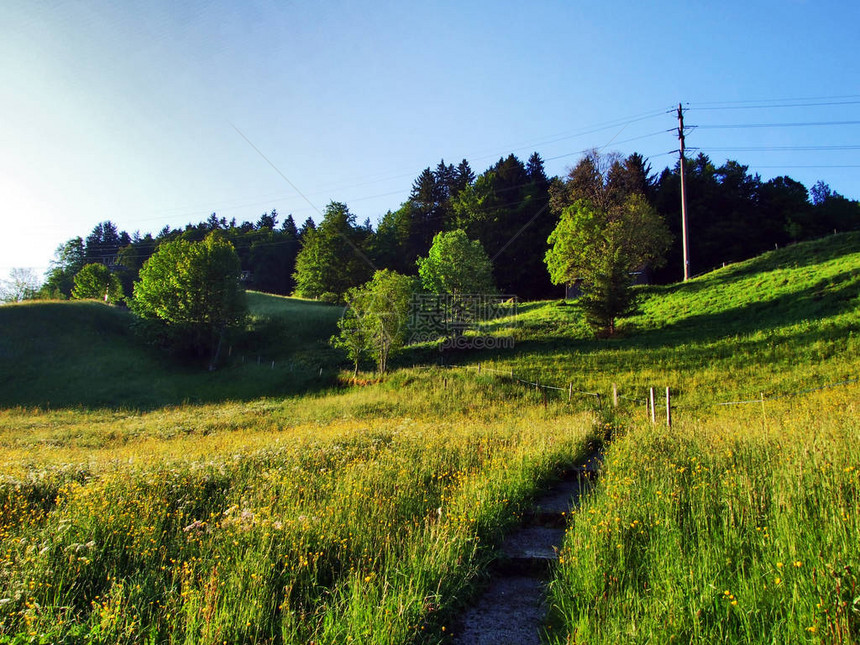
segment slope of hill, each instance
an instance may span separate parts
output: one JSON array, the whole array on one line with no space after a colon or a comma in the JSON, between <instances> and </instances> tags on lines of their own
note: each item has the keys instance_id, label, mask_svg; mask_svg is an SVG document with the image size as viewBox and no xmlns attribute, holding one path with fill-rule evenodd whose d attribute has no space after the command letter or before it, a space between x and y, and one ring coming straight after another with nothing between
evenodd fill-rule
<instances>
[{"instance_id":1,"label":"slope of hill","mask_svg":"<svg viewBox=\"0 0 860 645\"><path fill-rule=\"evenodd\" d=\"M233 347L226 367L213 373L182 365L141 344L131 331L131 313L96 302L35 302L0 307L0 406L66 406L72 405L147 408L171 404L253 398L291 393L314 386L320 365L330 366L337 356L325 345L341 312L339 308L318 303L251 292L248 296L252 324L257 330L242 346Z\"/></svg>"},{"instance_id":2,"label":"slope of hill","mask_svg":"<svg viewBox=\"0 0 860 645\"><path fill-rule=\"evenodd\" d=\"M675 386L682 407L671 430L646 423L638 404L595 414L568 406L566 392L548 398L488 370L402 369L377 385L316 395L247 400L315 383L299 382L289 366L335 357L323 346L339 310L298 301L251 294L257 345L233 350L232 365L214 374L179 369L142 348L127 334L127 313L90 303L36 304L0 310L3 400L49 392L81 405L58 410L0 409L0 550L5 556L0 595L0 642L286 642L441 642L448 639L450 620L486 567L498 538L518 520L540 487L596 439L612 434L597 490L570 522L551 586L555 641L619 642L674 638L681 642L844 642L857 635L857 619L849 613L858 581L858 384L747 406L709 408L715 399L746 392L782 394L858 373L860 235L795 246L673 287L645 287L641 313L624 321L625 336L609 341L590 340L573 306L530 302L522 307L515 350L460 355L471 362L493 361L519 374L607 393L612 382L634 396L647 384ZM212 402L138 411L84 408L92 401L140 400L150 391L152 408L180 397ZM401 362L417 362L430 351L425 346L406 353ZM252 357L279 357L276 370Z\"/></svg>"},{"instance_id":3,"label":"slope of hill","mask_svg":"<svg viewBox=\"0 0 860 645\"><path fill-rule=\"evenodd\" d=\"M572 382L574 389L609 394L614 382L629 396L642 397L649 386L671 386L687 405L705 405L720 399L785 393L859 376L860 360L860 233L847 233L776 250L680 284L640 287L640 313L621 321L619 338L604 340L592 339L576 307L564 302L527 303L521 306L516 320L495 321L493 329L516 324L516 349L467 356L469 361L495 361L499 370L565 387Z\"/></svg>"}]
</instances>

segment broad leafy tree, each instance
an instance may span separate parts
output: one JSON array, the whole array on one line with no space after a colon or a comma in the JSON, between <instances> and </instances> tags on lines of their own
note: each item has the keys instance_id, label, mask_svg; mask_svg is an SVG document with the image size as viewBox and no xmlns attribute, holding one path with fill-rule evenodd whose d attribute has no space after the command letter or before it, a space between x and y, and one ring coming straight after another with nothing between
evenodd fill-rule
<instances>
[{"instance_id":1,"label":"broad leafy tree","mask_svg":"<svg viewBox=\"0 0 860 645\"><path fill-rule=\"evenodd\" d=\"M480 242L470 240L461 228L453 231L437 234L426 258L418 258L418 269L423 287L429 292L439 294L489 294L496 293L492 278L492 265Z\"/></svg>"},{"instance_id":2,"label":"broad leafy tree","mask_svg":"<svg viewBox=\"0 0 860 645\"><path fill-rule=\"evenodd\" d=\"M579 300L589 322L598 333L612 335L615 331L615 322L618 317L628 314L633 309L632 273L647 265L659 265L670 238L662 219L641 195L633 194L621 204L602 210L583 198L564 209L559 223L548 239L550 246L545 258L550 275L555 284L580 284L584 296Z\"/></svg>"},{"instance_id":3,"label":"broad leafy tree","mask_svg":"<svg viewBox=\"0 0 860 645\"><path fill-rule=\"evenodd\" d=\"M111 303L117 303L123 301L123 290L119 277L103 264L97 263L92 263L84 266L76 276L74 281L75 285L72 291L72 297L76 299L93 299Z\"/></svg>"},{"instance_id":4,"label":"broad leafy tree","mask_svg":"<svg viewBox=\"0 0 860 645\"><path fill-rule=\"evenodd\" d=\"M423 289L438 297L422 299L422 319L433 321L433 329L422 330L450 337L458 337L475 319L475 305L483 296L496 294L492 273L492 264L479 241L469 239L462 229L437 234L426 258L419 258L417 265Z\"/></svg>"},{"instance_id":5,"label":"broad leafy tree","mask_svg":"<svg viewBox=\"0 0 860 645\"><path fill-rule=\"evenodd\" d=\"M411 299L414 291L414 278L402 275L390 270L378 270L365 285L348 290L345 297L347 307L344 315L338 324L339 334L332 339L332 344L345 350L354 365L354 372L357 376L360 359L367 353L376 361L378 373L387 372L390 357L405 344L407 337Z\"/></svg>"},{"instance_id":6,"label":"broad leafy tree","mask_svg":"<svg viewBox=\"0 0 860 645\"><path fill-rule=\"evenodd\" d=\"M140 279L135 285L131 308L134 313L147 322L159 341L179 351L191 351L200 356L209 356L209 369L215 369L223 339L229 329L238 327L245 319L247 308L240 280L241 272L239 259L232 244L216 233L210 233L202 242L191 242L181 239L163 243L140 271Z\"/></svg>"}]
</instances>

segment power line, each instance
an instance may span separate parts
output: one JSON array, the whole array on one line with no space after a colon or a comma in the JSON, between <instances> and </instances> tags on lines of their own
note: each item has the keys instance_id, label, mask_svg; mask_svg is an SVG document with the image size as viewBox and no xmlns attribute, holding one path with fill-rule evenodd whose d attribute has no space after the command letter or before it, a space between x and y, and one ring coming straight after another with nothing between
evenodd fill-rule
<instances>
[{"instance_id":1,"label":"power line","mask_svg":"<svg viewBox=\"0 0 860 645\"><path fill-rule=\"evenodd\" d=\"M844 105L853 105L860 104L860 100L854 100L850 101L838 101L828 102L783 104L761 105L729 105L721 107L690 107L689 111L707 111L730 110L765 109L786 108L809 107Z\"/></svg>"},{"instance_id":2,"label":"power line","mask_svg":"<svg viewBox=\"0 0 860 645\"><path fill-rule=\"evenodd\" d=\"M749 151L758 152L762 151L769 152L783 152L806 151L837 151L860 150L860 145L822 145L820 146L748 146L726 147L707 147L708 150L720 152L744 151L751 152Z\"/></svg>"},{"instance_id":3,"label":"power line","mask_svg":"<svg viewBox=\"0 0 860 645\"><path fill-rule=\"evenodd\" d=\"M833 101L851 99L860 99L860 94L846 94L844 95L818 96L810 97L790 97L758 99L753 99L730 101L722 101L700 102L697 105L710 106L736 105L751 104L765 104L769 103L773 104L815 101Z\"/></svg>"},{"instance_id":4,"label":"power line","mask_svg":"<svg viewBox=\"0 0 860 645\"><path fill-rule=\"evenodd\" d=\"M725 124L701 125L695 126L699 129L734 129L757 128L797 127L826 126L833 126L856 125L860 124L858 120L850 121L831 121L809 122L771 123L735 124Z\"/></svg>"}]
</instances>

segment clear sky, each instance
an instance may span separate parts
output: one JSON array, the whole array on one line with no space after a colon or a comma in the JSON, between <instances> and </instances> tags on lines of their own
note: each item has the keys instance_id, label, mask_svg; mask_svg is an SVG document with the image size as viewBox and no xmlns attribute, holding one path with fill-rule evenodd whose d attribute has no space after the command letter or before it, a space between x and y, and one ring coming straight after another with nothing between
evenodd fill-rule
<instances>
[{"instance_id":1,"label":"clear sky","mask_svg":"<svg viewBox=\"0 0 860 645\"><path fill-rule=\"evenodd\" d=\"M856 0L523 2L247 1L61 1L2 0L0 16L0 277L12 267L31 267L43 274L58 245L109 218L127 232L153 232L202 220L210 214L251 221L274 208L298 221L318 214L285 177L319 210L331 200L346 202L361 222L400 206L422 168L467 158L477 173L511 151L524 160L535 150L544 157L549 174L562 174L589 147L645 154L656 172L675 162L674 105L685 103L689 148L697 147L719 165L731 157L767 179L786 173L809 187L820 178L848 197L860 199L860 3Z\"/></svg>"}]
</instances>

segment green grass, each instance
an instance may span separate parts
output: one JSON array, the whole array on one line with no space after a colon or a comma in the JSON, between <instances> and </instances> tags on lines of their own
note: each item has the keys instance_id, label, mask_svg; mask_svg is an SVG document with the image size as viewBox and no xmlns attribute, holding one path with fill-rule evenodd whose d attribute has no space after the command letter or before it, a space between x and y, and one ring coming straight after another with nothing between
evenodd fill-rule
<instances>
[{"instance_id":1,"label":"green grass","mask_svg":"<svg viewBox=\"0 0 860 645\"><path fill-rule=\"evenodd\" d=\"M614 382L626 396L643 400L649 387L672 387L679 406L697 414L719 401L782 395L860 376L860 234L852 232L782 249L677 285L640 287L641 313L621 321L620 337L603 341L591 338L575 305L562 302L525 303L519 310L516 349L484 352L457 357L461 362L491 364L501 371L563 387L572 382L574 390L602 392L607 400Z\"/></svg>"},{"instance_id":2,"label":"green grass","mask_svg":"<svg viewBox=\"0 0 860 645\"><path fill-rule=\"evenodd\" d=\"M139 413L10 410L0 415L3 484L0 493L0 642L105 642L392 643L439 640L457 607L467 601L501 534L514 523L532 496L564 466L584 457L593 432L590 415L571 416L565 406L542 407L531 395L495 388L490 380L432 370L402 372L382 385L322 396L227 405L190 406Z\"/></svg>"},{"instance_id":3,"label":"green grass","mask_svg":"<svg viewBox=\"0 0 860 645\"><path fill-rule=\"evenodd\" d=\"M265 395L276 396L329 386L339 358L326 344L341 313L340 308L314 302L250 292L248 298L254 332L243 342L227 349L229 355L222 369L209 373L197 366L186 366L141 343L131 332L132 316L128 311L96 302L36 302L0 307L0 406L72 407L77 406L149 409L186 402L206 402L255 399ZM324 366L324 378L319 377L319 367Z\"/></svg>"},{"instance_id":4,"label":"green grass","mask_svg":"<svg viewBox=\"0 0 860 645\"><path fill-rule=\"evenodd\" d=\"M320 364L333 375L341 359L326 344L341 310L305 301L249 293L255 335L232 348L227 366L213 374L178 366L137 343L128 331L128 313L94 303L40 303L0 308L0 561L0 642L319 642L439 643L453 614L467 601L497 542L541 487L610 426L615 434L596 493L572 520L551 589L552 629L556 642L859 642L857 597L860 442L857 383L799 395L795 392L860 376L860 234L844 234L774 252L671 287L641 287L641 313L622 321L619 339L593 340L574 306L554 301L521 305L514 350L453 354L446 358L564 387L603 392L602 403L550 390L549 397L487 370L402 369L369 387L337 389L331 377L318 378ZM612 382L628 397L642 399L648 386L672 386L677 406L673 431L643 423L643 405L625 399L616 411L607 405ZM405 351L399 364L431 363L439 356L426 346ZM758 398L764 392L766 405L718 406L721 401ZM498 321L486 333L506 334Z\"/></svg>"},{"instance_id":5,"label":"green grass","mask_svg":"<svg viewBox=\"0 0 860 645\"><path fill-rule=\"evenodd\" d=\"M860 643L860 392L856 384L795 399L726 410L707 419L682 421L670 430L637 424L612 444L596 494L572 518L551 591L554 642L619 643L679 642L684 643Z\"/></svg>"}]
</instances>

